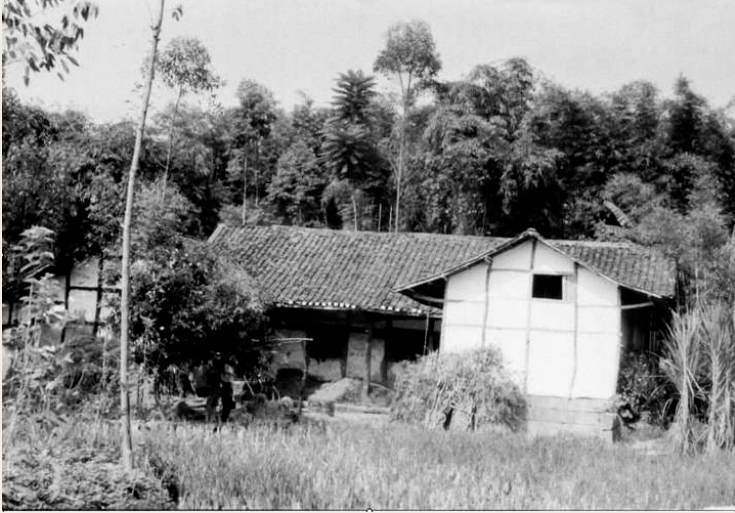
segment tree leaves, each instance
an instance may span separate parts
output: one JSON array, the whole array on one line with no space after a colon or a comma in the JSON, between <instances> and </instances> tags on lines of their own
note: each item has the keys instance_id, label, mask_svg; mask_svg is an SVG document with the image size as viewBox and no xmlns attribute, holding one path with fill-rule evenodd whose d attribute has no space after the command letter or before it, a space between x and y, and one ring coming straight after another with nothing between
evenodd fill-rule
<instances>
[{"instance_id":1,"label":"tree leaves","mask_svg":"<svg viewBox=\"0 0 735 513\"><path fill-rule=\"evenodd\" d=\"M210 91L216 88L221 84L221 79L210 70L211 58L206 48L199 39L192 37L176 37L169 42L159 55L156 63L159 75L167 86L185 92L201 92Z\"/></svg>"},{"instance_id":2,"label":"tree leaves","mask_svg":"<svg viewBox=\"0 0 735 513\"><path fill-rule=\"evenodd\" d=\"M419 20L414 20L407 23L396 23L388 29L386 37L386 46L379 54L374 63L374 71L384 73L388 75L394 74L398 76L404 90L411 96L415 87L425 86L428 80L435 76L441 67L441 62L435 48L435 43L428 24Z\"/></svg>"},{"instance_id":3,"label":"tree leaves","mask_svg":"<svg viewBox=\"0 0 735 513\"><path fill-rule=\"evenodd\" d=\"M79 42L85 36L82 24L97 16L98 10L96 4L88 0L70 0L72 18L67 14L62 15L59 25L41 24L38 21L44 11L61 7L65 0L35 0L35 11L31 10L29 3L24 0L9 0L3 2L2 18L4 43L3 48L3 62L11 63L20 61L25 64L24 83L28 84L30 80L30 72L52 71L59 61L67 74L66 60L77 66L77 63L69 54L76 50ZM41 57L36 53L40 51Z\"/></svg>"}]
</instances>

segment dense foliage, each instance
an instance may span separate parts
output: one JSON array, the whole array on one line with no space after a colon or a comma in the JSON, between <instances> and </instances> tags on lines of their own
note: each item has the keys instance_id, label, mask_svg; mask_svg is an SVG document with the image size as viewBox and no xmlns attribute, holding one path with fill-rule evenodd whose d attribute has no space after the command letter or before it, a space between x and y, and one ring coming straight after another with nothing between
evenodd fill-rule
<instances>
[{"instance_id":1,"label":"dense foliage","mask_svg":"<svg viewBox=\"0 0 735 513\"><path fill-rule=\"evenodd\" d=\"M205 246L193 242L167 251L153 260L139 263L133 270L132 317L133 354L136 360L161 379L172 371L182 371L186 374L198 366L217 359L232 366L236 374L242 376L259 368L261 355L254 340L262 340L263 308L254 289L245 291L242 284L234 283L238 272L227 266Z\"/></svg>"},{"instance_id":2,"label":"dense foliage","mask_svg":"<svg viewBox=\"0 0 735 513\"><path fill-rule=\"evenodd\" d=\"M161 109L145 142L141 163L141 179L149 184L163 176L168 166L170 181L194 206L198 220L188 233L198 238L208 235L227 209L237 204L246 220L260 219L291 224L379 230L395 229L396 175L402 146L403 160L400 230L509 236L533 225L545 236L559 238L625 238L668 247L685 261L684 248L714 251L728 239L735 212L735 127L725 112L711 108L683 77L676 82L673 96L665 98L648 82L636 82L599 97L546 81L523 59L513 58L498 65L478 65L460 82L431 82L420 103L406 109L374 90L372 78L355 70L336 76L334 105L319 109L307 98L288 113L278 107L271 93L260 83L245 79L238 89L239 106L200 108L184 101ZM60 266L98 251L118 235L127 160L133 145L130 124L96 125L77 112L57 114L21 104L10 90L3 91L4 237L13 243L23 229L39 223L58 232L56 255ZM707 236L693 245L686 226L708 226ZM249 208L242 210L244 190Z\"/></svg>"},{"instance_id":3,"label":"dense foliage","mask_svg":"<svg viewBox=\"0 0 735 513\"><path fill-rule=\"evenodd\" d=\"M225 213L239 207L241 220L354 229L423 231L460 234L512 236L531 226L551 238L623 238L661 246L692 269L692 261L723 246L735 222L735 126L727 111L713 108L680 76L668 98L645 80L623 85L617 90L601 96L569 89L545 79L522 58L475 66L459 81L443 82L436 77L442 65L429 27L420 21L392 26L373 69L397 81L400 97L378 93L372 77L356 69L335 76L334 101L329 108L316 107L308 97L289 111L281 109L266 86L250 78L240 81L236 107L195 106L186 100L219 85L204 45L194 38L176 38L164 49L159 66L163 81L177 92L175 102L159 108L143 150L140 175L147 185L165 175L193 205L198 222L191 225L188 235L206 237ZM10 90L3 90L4 236L14 243L22 230L38 223L59 233L56 255L59 266L97 252L117 236L127 160L132 147L132 127L126 123L98 126L76 112L54 114L21 104ZM693 274L711 271L690 269Z\"/></svg>"}]
</instances>

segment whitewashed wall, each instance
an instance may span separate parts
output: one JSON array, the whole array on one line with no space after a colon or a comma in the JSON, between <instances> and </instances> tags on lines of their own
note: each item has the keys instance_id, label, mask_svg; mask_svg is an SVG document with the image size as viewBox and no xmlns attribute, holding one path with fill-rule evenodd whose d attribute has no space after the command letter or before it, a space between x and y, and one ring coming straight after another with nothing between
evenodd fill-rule
<instances>
[{"instance_id":1,"label":"whitewashed wall","mask_svg":"<svg viewBox=\"0 0 735 513\"><path fill-rule=\"evenodd\" d=\"M97 290L80 290L71 288L69 291L69 305L68 312L80 320L94 322L97 299ZM98 262L97 258L91 258L80 263L76 264L72 271L70 278L70 287L83 287L96 288L98 285ZM66 278L63 276L55 276L57 281L62 295L60 299L64 298L63 294L66 288Z\"/></svg>"},{"instance_id":2,"label":"whitewashed wall","mask_svg":"<svg viewBox=\"0 0 735 513\"><path fill-rule=\"evenodd\" d=\"M449 278L446 289L440 351L455 353L492 344L501 349L507 366L527 393L533 395L582 398L610 398L615 392L618 368L621 325L617 285L577 265L565 256L537 241L534 254L531 240L493 257L492 264L480 263ZM563 300L532 298L532 277L533 273L563 275Z\"/></svg>"},{"instance_id":3,"label":"whitewashed wall","mask_svg":"<svg viewBox=\"0 0 735 513\"><path fill-rule=\"evenodd\" d=\"M365 357L368 337L367 333L353 332L349 335L347 362L347 377L364 379L365 371ZM271 369L275 372L283 368L303 369L304 363L304 356L301 344L283 344L277 348ZM335 381L342 378L342 358L333 358L322 360L317 360L309 357L309 374L327 381ZM385 343L383 339L375 337L372 344L371 353L371 381L382 382L381 369L385 351ZM276 333L276 338L305 338L308 334L303 330L297 330L279 329Z\"/></svg>"}]
</instances>

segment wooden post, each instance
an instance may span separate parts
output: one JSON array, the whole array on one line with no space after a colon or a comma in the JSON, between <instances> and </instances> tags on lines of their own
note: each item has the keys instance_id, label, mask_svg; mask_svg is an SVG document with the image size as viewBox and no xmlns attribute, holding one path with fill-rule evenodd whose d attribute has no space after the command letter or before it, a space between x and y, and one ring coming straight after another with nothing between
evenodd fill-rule
<instances>
[{"instance_id":1,"label":"wooden post","mask_svg":"<svg viewBox=\"0 0 735 513\"><path fill-rule=\"evenodd\" d=\"M104 257L102 253L98 258L98 269L97 284L95 308L95 314L92 335L96 337L99 329L101 310L101 304L103 297L103 277Z\"/></svg>"},{"instance_id":2,"label":"wooden post","mask_svg":"<svg viewBox=\"0 0 735 513\"><path fill-rule=\"evenodd\" d=\"M486 348L487 330L487 326L489 314L489 284L490 280L492 263L488 261L486 264L486 272L484 288L484 299L483 314L481 338L481 348Z\"/></svg>"},{"instance_id":3,"label":"wooden post","mask_svg":"<svg viewBox=\"0 0 735 513\"><path fill-rule=\"evenodd\" d=\"M431 351L433 352L437 350L438 346L435 329L436 323L436 318L431 317L429 323L429 332Z\"/></svg>"},{"instance_id":4,"label":"wooden post","mask_svg":"<svg viewBox=\"0 0 735 513\"><path fill-rule=\"evenodd\" d=\"M363 402L367 403L369 395L370 387L371 367L372 347L374 335L374 328L372 320L368 319L368 336L366 344L365 357L365 374L363 386Z\"/></svg>"},{"instance_id":5,"label":"wooden post","mask_svg":"<svg viewBox=\"0 0 735 513\"><path fill-rule=\"evenodd\" d=\"M392 330L392 319L386 319L385 328L383 331L383 337L384 345L383 358L381 364L380 370L382 383L387 386L388 382L388 366L392 356L391 334Z\"/></svg>"},{"instance_id":6,"label":"wooden post","mask_svg":"<svg viewBox=\"0 0 735 513\"><path fill-rule=\"evenodd\" d=\"M342 359L340 363L341 377L343 378L347 377L348 364L349 350L350 338L352 323L352 312L347 312L345 316L346 318L347 330L347 334L346 338L344 342L343 349Z\"/></svg>"},{"instance_id":7,"label":"wooden post","mask_svg":"<svg viewBox=\"0 0 735 513\"><path fill-rule=\"evenodd\" d=\"M526 394L528 390L528 382L530 358L531 340L531 319L533 295L533 286L535 259L537 239L533 238L531 242L530 268L529 273L529 280L527 298L526 327L526 337L525 344L526 346L524 367L525 375L523 390L524 394Z\"/></svg>"},{"instance_id":8,"label":"wooden post","mask_svg":"<svg viewBox=\"0 0 735 513\"><path fill-rule=\"evenodd\" d=\"M67 269L65 273L64 303L64 307L67 312L69 311L69 301L71 285L71 276L73 265L72 268ZM67 330L67 323L64 323L61 331L60 338L59 342L63 345L65 342Z\"/></svg>"},{"instance_id":9,"label":"wooden post","mask_svg":"<svg viewBox=\"0 0 735 513\"><path fill-rule=\"evenodd\" d=\"M568 290L567 292L574 295L574 323L573 346L573 363L572 374L569 391L569 398L572 398L576 381L578 366L578 342L579 320L579 304L578 295L579 265L575 261L574 268L573 280L569 287L574 290Z\"/></svg>"},{"instance_id":10,"label":"wooden post","mask_svg":"<svg viewBox=\"0 0 735 513\"><path fill-rule=\"evenodd\" d=\"M302 412L303 405L305 398L305 390L308 373L308 366L309 360L307 352L307 339L302 339L302 349L304 357L304 367L302 376L301 385L300 395L298 407L298 415L301 416Z\"/></svg>"},{"instance_id":11,"label":"wooden post","mask_svg":"<svg viewBox=\"0 0 735 513\"><path fill-rule=\"evenodd\" d=\"M428 348L430 332L430 314L427 310L426 316L425 327L424 337L423 354L424 356L428 354Z\"/></svg>"}]
</instances>

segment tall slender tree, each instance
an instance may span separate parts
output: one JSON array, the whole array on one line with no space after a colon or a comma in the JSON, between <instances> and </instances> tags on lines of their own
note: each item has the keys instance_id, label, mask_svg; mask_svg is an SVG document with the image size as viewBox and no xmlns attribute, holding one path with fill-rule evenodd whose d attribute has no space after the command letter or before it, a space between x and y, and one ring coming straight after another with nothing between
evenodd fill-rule
<instances>
[{"instance_id":1,"label":"tall slender tree","mask_svg":"<svg viewBox=\"0 0 735 513\"><path fill-rule=\"evenodd\" d=\"M340 187L333 186L328 188L327 192L340 192L339 196L344 196L345 191L350 190L349 196L352 207L353 224L357 230L361 224L361 216L358 212L358 198L364 197L361 191L374 190L381 181L385 162L379 151L373 123L371 105L376 93L374 89L375 82L373 77L364 75L362 71L351 70L338 76L333 103L333 115L327 123L324 133L324 142L322 146L322 161L332 172L334 181L345 181Z\"/></svg>"},{"instance_id":2,"label":"tall slender tree","mask_svg":"<svg viewBox=\"0 0 735 513\"><path fill-rule=\"evenodd\" d=\"M254 160L256 177L256 198L259 185L259 162L260 148L263 140L269 136L276 118L275 101L272 94L263 84L250 80L242 80L238 86L236 94L240 104L236 110L233 131L233 135L235 150L229 166L229 171L233 174L240 169L243 181L242 223L245 224L247 217L247 194L248 182L247 178L249 163Z\"/></svg>"},{"instance_id":3,"label":"tall slender tree","mask_svg":"<svg viewBox=\"0 0 735 513\"><path fill-rule=\"evenodd\" d=\"M399 231L401 226L400 211L402 184L406 167L406 130L409 111L415 101L417 93L427 86L429 82L441 68L441 63L435 48L435 43L428 24L422 21L416 20L406 23L397 23L390 27L387 34L386 46L379 54L374 64L374 71L396 78L400 86L402 115L399 127L399 154L394 176L396 192L395 211L395 230Z\"/></svg>"},{"instance_id":4,"label":"tall slender tree","mask_svg":"<svg viewBox=\"0 0 735 513\"><path fill-rule=\"evenodd\" d=\"M120 353L120 385L122 418L121 423L122 435L121 452L123 467L129 471L133 468L132 446L128 374L129 354L130 320L130 280L131 248L131 224L134 204L135 182L136 175L139 165L143 134L145 127L152 86L155 74L156 62L165 5L165 0L159 0L160 6L155 20L151 26L152 33L150 59L137 129L134 150L128 178L125 213L123 226L121 298Z\"/></svg>"},{"instance_id":5,"label":"tall slender tree","mask_svg":"<svg viewBox=\"0 0 735 513\"><path fill-rule=\"evenodd\" d=\"M181 100L188 91L193 93L211 91L219 85L220 81L210 68L211 60L209 53L199 39L191 37L177 37L170 41L157 60L157 68L165 84L176 91L176 99L171 114L167 152L161 195L163 203L164 199L174 143L176 118Z\"/></svg>"}]
</instances>

